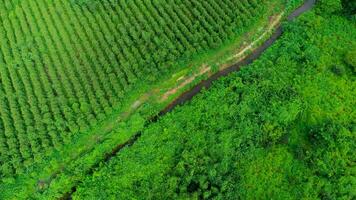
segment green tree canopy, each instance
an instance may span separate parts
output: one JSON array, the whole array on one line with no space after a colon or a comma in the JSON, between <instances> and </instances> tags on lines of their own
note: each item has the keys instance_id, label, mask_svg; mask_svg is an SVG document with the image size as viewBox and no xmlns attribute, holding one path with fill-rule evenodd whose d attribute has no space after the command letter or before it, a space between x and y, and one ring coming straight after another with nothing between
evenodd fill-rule
<instances>
[{"instance_id":1,"label":"green tree canopy","mask_svg":"<svg viewBox=\"0 0 356 200\"><path fill-rule=\"evenodd\" d=\"M347 14L354 15L356 14L356 0L341 0L342 2L343 9L345 10Z\"/></svg>"},{"instance_id":2,"label":"green tree canopy","mask_svg":"<svg viewBox=\"0 0 356 200\"><path fill-rule=\"evenodd\" d=\"M319 0L318 3L318 9L319 13L324 13L328 14L337 12L341 10L342 10L342 5L341 0Z\"/></svg>"},{"instance_id":3,"label":"green tree canopy","mask_svg":"<svg viewBox=\"0 0 356 200\"><path fill-rule=\"evenodd\" d=\"M353 51L349 51L345 56L345 62L353 68L354 72L356 72L356 50L351 50Z\"/></svg>"}]
</instances>

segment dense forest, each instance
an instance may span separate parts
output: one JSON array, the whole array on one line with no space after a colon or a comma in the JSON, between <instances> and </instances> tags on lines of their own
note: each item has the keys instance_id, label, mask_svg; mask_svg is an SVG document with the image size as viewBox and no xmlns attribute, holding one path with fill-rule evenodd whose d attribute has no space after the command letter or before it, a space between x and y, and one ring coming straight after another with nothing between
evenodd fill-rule
<instances>
[{"instance_id":1,"label":"dense forest","mask_svg":"<svg viewBox=\"0 0 356 200\"><path fill-rule=\"evenodd\" d=\"M148 125L140 137L133 145L122 150L114 158L104 163L78 187L72 199L356 199L356 193L356 46L356 38L355 1L320 0L314 9L291 23L283 24L284 35L264 55L252 64L214 83L213 87L194 97L192 101L175 109L154 123Z\"/></svg>"}]
</instances>

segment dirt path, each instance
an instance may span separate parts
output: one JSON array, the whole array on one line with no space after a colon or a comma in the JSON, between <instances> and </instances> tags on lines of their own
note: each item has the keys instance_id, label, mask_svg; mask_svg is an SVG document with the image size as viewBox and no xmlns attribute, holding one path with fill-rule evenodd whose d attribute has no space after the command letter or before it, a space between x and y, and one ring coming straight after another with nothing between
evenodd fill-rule
<instances>
[{"instance_id":1,"label":"dirt path","mask_svg":"<svg viewBox=\"0 0 356 200\"><path fill-rule=\"evenodd\" d=\"M281 26L279 25L284 13L282 13L272 19L269 28L261 35L255 40L241 50L236 54L230 57L229 59L232 60L238 59L236 63L232 65L220 68L220 71L212 75L206 80L201 81L201 82L189 90L185 92L178 97L170 104L164 109L160 112L159 116L161 116L168 112L170 112L173 108L190 100L204 88L209 88L214 80L227 75L232 72L239 70L241 67L249 64L260 57L263 52L276 42L277 39L282 35L283 31ZM287 18L288 21L291 21L305 12L311 9L315 4L316 0L306 0L303 5L298 8L290 14ZM272 30L275 30L268 40L258 47L255 46L265 39ZM245 54L251 51L253 52L247 55Z\"/></svg>"},{"instance_id":2,"label":"dirt path","mask_svg":"<svg viewBox=\"0 0 356 200\"><path fill-rule=\"evenodd\" d=\"M177 82L181 82L180 84L170 89L161 96L159 102L162 102L166 100L170 97L174 95L197 78L205 74L209 74L210 78L206 81L203 81L188 91L184 92L181 96L178 97L170 104L163 110L159 113L166 113L166 110L170 110L178 104L180 104L190 99L201 90L200 84L209 88L211 80L215 80L221 76L225 76L225 75L234 71L239 70L240 66L249 64L260 56L264 50L271 46L282 34L282 29L279 25L283 16L286 12L283 12L278 15L271 17L269 26L266 29L259 37L245 46L235 54L224 61L229 62L230 60L234 60L236 64L232 65L221 65L220 70L217 74L211 74L211 67L205 64L201 68L198 73L196 73L191 76L187 77L183 76L178 79ZM315 5L316 0L306 0L303 5L298 8L287 17L287 21L291 21L305 12L311 9ZM148 99L159 91L159 88L155 88L153 92L149 92L145 94L140 98L133 103L130 111L120 117L126 117L137 109ZM276 30L272 36L262 45L259 48L255 47L269 35L275 28ZM253 52L249 55L245 55L249 52Z\"/></svg>"},{"instance_id":3,"label":"dirt path","mask_svg":"<svg viewBox=\"0 0 356 200\"><path fill-rule=\"evenodd\" d=\"M167 100L170 96L175 94L176 93L181 89L192 82L198 77L211 71L211 67L204 65L200 70L200 71L192 76L191 76L187 78L180 84L178 86L171 89L162 95L164 96L161 97L161 101L163 101ZM185 78L182 77L177 80L179 81Z\"/></svg>"},{"instance_id":4,"label":"dirt path","mask_svg":"<svg viewBox=\"0 0 356 200\"><path fill-rule=\"evenodd\" d=\"M234 55L229 58L228 60L232 60L236 58L239 58L243 56L249 51L254 49L258 43L262 41L267 35L268 34L280 23L281 19L284 14L284 12L281 13L281 14L272 17L271 22L269 26L266 31L255 40L252 42L246 47L241 50L241 51ZM240 59L239 61L241 61Z\"/></svg>"},{"instance_id":5,"label":"dirt path","mask_svg":"<svg viewBox=\"0 0 356 200\"><path fill-rule=\"evenodd\" d=\"M225 62L229 62L231 60L236 60L236 62L240 62L246 54L249 51L253 51L256 47L259 42L263 41L266 37L280 22L284 14L284 12L283 12L276 16L273 16L270 22L270 23L264 32L255 40L250 43L237 53L225 60ZM162 102L166 100L171 96L175 94L181 89L192 82L197 78L204 74L209 73L211 73L211 67L205 64L200 68L199 72L189 77L181 77L181 78L177 80L179 81L183 79L185 80L177 86L169 90L165 93L162 96L160 100ZM221 70L225 67L221 67L220 70Z\"/></svg>"}]
</instances>

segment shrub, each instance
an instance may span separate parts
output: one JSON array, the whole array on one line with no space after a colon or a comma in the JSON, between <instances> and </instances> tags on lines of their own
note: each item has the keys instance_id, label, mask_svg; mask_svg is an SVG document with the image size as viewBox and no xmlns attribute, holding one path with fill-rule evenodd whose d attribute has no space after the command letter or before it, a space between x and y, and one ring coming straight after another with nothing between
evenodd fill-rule
<instances>
[{"instance_id":1,"label":"shrub","mask_svg":"<svg viewBox=\"0 0 356 200\"><path fill-rule=\"evenodd\" d=\"M356 72L356 50L352 50L354 51L349 51L345 56L345 61L348 65L352 67L354 72Z\"/></svg>"},{"instance_id":2,"label":"shrub","mask_svg":"<svg viewBox=\"0 0 356 200\"><path fill-rule=\"evenodd\" d=\"M341 0L319 0L318 3L318 7L317 9L319 13L330 14L341 11L342 9L342 7Z\"/></svg>"}]
</instances>

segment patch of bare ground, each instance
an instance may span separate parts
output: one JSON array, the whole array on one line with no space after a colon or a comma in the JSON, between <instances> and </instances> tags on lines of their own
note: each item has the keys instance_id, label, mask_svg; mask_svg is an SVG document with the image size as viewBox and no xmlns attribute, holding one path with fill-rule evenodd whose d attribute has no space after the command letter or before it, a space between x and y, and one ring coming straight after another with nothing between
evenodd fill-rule
<instances>
[{"instance_id":1,"label":"patch of bare ground","mask_svg":"<svg viewBox=\"0 0 356 200\"><path fill-rule=\"evenodd\" d=\"M194 75L187 78L181 83L177 86L164 93L160 100L160 101L164 101L168 99L171 95L173 95L182 88L194 81L196 78L211 71L211 67L206 65L203 65L198 73L194 74ZM182 78L178 79L181 80L182 80Z\"/></svg>"}]
</instances>

